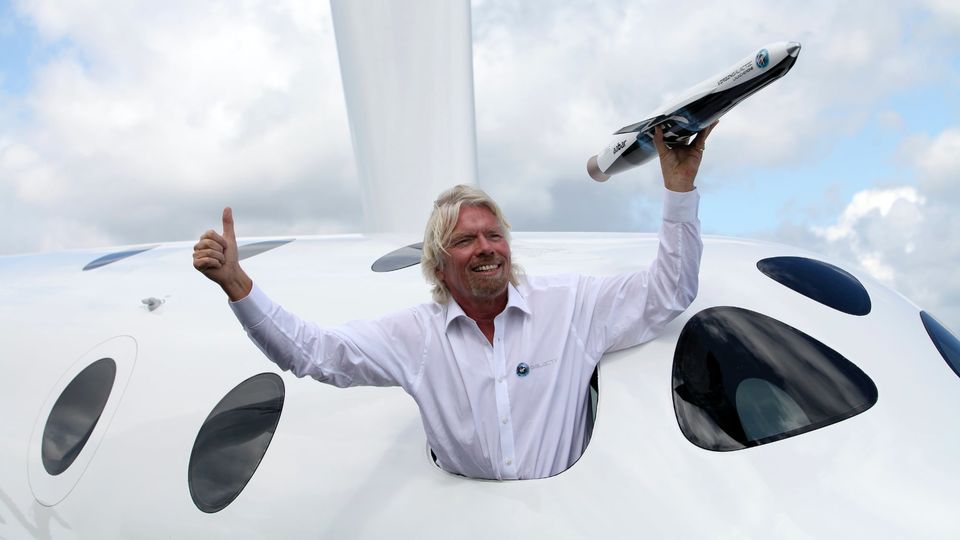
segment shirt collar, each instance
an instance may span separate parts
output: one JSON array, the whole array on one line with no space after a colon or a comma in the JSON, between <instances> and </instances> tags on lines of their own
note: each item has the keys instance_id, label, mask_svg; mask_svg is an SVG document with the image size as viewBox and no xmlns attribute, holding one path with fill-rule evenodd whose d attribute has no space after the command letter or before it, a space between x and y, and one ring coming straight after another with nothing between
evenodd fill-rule
<instances>
[{"instance_id":1,"label":"shirt collar","mask_svg":"<svg viewBox=\"0 0 960 540\"><path fill-rule=\"evenodd\" d=\"M529 315L531 312L526 300L512 283L508 283L508 301L505 307L504 312L512 308L517 309ZM451 297L446 306L446 313L445 328L449 328L450 324L458 318L462 317L467 318L467 316L457 302Z\"/></svg>"}]
</instances>

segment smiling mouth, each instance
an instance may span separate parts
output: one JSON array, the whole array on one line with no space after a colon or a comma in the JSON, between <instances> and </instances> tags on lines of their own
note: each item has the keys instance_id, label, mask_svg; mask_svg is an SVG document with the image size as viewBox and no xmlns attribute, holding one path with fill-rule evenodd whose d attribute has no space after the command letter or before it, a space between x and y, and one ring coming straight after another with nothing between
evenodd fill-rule
<instances>
[{"instance_id":1,"label":"smiling mouth","mask_svg":"<svg viewBox=\"0 0 960 540\"><path fill-rule=\"evenodd\" d=\"M480 273L488 272L493 271L499 269L502 265L502 263L498 263L496 264L486 264L475 267L471 269L473 272Z\"/></svg>"}]
</instances>

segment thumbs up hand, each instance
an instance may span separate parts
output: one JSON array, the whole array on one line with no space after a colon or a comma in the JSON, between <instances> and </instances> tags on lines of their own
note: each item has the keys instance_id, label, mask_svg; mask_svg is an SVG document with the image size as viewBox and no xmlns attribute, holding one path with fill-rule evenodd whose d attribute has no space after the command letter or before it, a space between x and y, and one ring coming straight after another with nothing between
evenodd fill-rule
<instances>
[{"instance_id":1,"label":"thumbs up hand","mask_svg":"<svg viewBox=\"0 0 960 540\"><path fill-rule=\"evenodd\" d=\"M238 253L231 207L223 210L222 221L223 231L222 235L211 229L202 234L193 251L193 266L208 278L220 285L227 294L231 301L241 300L252 290L252 281L241 268L238 261Z\"/></svg>"}]
</instances>

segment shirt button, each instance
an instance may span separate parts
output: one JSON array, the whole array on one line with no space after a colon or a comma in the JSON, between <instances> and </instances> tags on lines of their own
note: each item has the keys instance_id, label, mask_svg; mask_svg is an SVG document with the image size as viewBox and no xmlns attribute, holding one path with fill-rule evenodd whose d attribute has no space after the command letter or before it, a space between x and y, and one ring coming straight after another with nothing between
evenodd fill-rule
<instances>
[{"instance_id":1,"label":"shirt button","mask_svg":"<svg viewBox=\"0 0 960 540\"><path fill-rule=\"evenodd\" d=\"M508 419L509 418L505 417L501 419L503 424L507 424L508 423Z\"/></svg>"},{"instance_id":2,"label":"shirt button","mask_svg":"<svg viewBox=\"0 0 960 540\"><path fill-rule=\"evenodd\" d=\"M505 379L505 377L504 376L500 376L497 380L499 383L503 383Z\"/></svg>"},{"instance_id":3,"label":"shirt button","mask_svg":"<svg viewBox=\"0 0 960 540\"><path fill-rule=\"evenodd\" d=\"M505 460L505 464L509 466L510 465L512 464L512 459L508 458Z\"/></svg>"}]
</instances>

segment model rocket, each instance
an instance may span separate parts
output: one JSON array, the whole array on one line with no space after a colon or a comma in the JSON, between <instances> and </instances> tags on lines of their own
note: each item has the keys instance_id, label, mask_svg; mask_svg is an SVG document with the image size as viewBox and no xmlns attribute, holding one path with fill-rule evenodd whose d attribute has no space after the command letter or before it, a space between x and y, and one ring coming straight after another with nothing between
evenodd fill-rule
<instances>
[{"instance_id":1,"label":"model rocket","mask_svg":"<svg viewBox=\"0 0 960 540\"><path fill-rule=\"evenodd\" d=\"M657 109L644 120L621 128L602 152L589 158L586 170L595 181L606 181L611 176L644 163L657 155L653 140L654 128L659 125L663 129L665 143L669 146L689 144L695 135L749 96L786 74L796 61L801 45L796 42L781 42L764 46L720 73L692 87L678 99Z\"/></svg>"}]
</instances>

